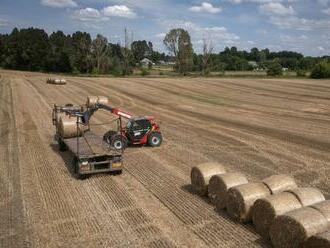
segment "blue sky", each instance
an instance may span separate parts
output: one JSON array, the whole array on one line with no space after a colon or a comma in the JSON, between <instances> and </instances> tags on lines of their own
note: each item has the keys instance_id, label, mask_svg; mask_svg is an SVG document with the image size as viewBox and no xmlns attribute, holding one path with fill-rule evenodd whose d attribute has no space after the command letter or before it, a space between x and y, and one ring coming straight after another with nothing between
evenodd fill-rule
<instances>
[{"instance_id":1,"label":"blue sky","mask_svg":"<svg viewBox=\"0 0 330 248\"><path fill-rule=\"evenodd\" d=\"M187 29L191 35L195 51L200 52L204 38L213 44L215 53L227 46L235 46L241 49L249 49L253 47L268 48L273 51L284 50L292 50L308 55L330 55L330 0L194 0L137 0L133 1L125 0L0 0L0 33L11 32L13 27L23 28L32 26L45 29L49 33L60 29L68 34L78 30L90 32L94 37L97 33L103 34L112 42L123 42L124 32L125 27L132 32L134 40L143 39L152 41L156 49L164 51L162 40L167 31L175 27L181 27Z\"/></svg>"}]
</instances>

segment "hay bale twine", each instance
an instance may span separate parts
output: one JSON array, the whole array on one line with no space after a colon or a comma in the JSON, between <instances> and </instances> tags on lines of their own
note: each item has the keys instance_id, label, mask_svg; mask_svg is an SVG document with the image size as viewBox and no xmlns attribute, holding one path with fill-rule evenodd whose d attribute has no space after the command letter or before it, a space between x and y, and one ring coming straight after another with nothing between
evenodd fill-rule
<instances>
[{"instance_id":1,"label":"hay bale twine","mask_svg":"<svg viewBox=\"0 0 330 248\"><path fill-rule=\"evenodd\" d=\"M296 248L301 247L303 243L310 237L316 234L321 233L326 231L329 225L327 220L323 214L319 211L311 207L306 207L289 212L284 215L278 216L274 221L270 228L270 237L272 243L275 248Z\"/></svg>"},{"instance_id":2,"label":"hay bale twine","mask_svg":"<svg viewBox=\"0 0 330 248\"><path fill-rule=\"evenodd\" d=\"M299 194L302 198L298 198L296 195L289 191L269 196L265 198L256 201L253 207L253 215L252 219L258 233L262 236L267 239L269 238L269 230L270 226L274 221L277 216L285 214L285 213L323 201L324 198L320 191L316 190L311 190L311 188L299 188ZM305 198L309 198L309 200L304 200ZM303 204L309 203L309 205L305 205Z\"/></svg>"},{"instance_id":3,"label":"hay bale twine","mask_svg":"<svg viewBox=\"0 0 330 248\"><path fill-rule=\"evenodd\" d=\"M291 176L285 175L274 175L267 178L262 181L270 190L272 194L276 194L282 192L286 190L294 189L298 187L295 181Z\"/></svg>"},{"instance_id":4,"label":"hay bale twine","mask_svg":"<svg viewBox=\"0 0 330 248\"><path fill-rule=\"evenodd\" d=\"M310 187L306 187L304 188L300 188L289 190L287 191L295 195L298 199L301 202L302 206L307 206L320 202L324 201L325 199L324 195L321 192L321 191L315 188Z\"/></svg>"},{"instance_id":5,"label":"hay bale twine","mask_svg":"<svg viewBox=\"0 0 330 248\"><path fill-rule=\"evenodd\" d=\"M108 104L108 98L104 96L88 96L87 99L86 105L87 107L91 107L95 105L97 103L103 104L106 105Z\"/></svg>"},{"instance_id":6,"label":"hay bale twine","mask_svg":"<svg viewBox=\"0 0 330 248\"><path fill-rule=\"evenodd\" d=\"M233 187L228 190L227 197L227 201L226 205L228 213L231 217L244 223L248 222L252 220L252 208L256 200L269 196L271 193L268 187L263 183L249 183L238 186Z\"/></svg>"},{"instance_id":7,"label":"hay bale twine","mask_svg":"<svg viewBox=\"0 0 330 248\"><path fill-rule=\"evenodd\" d=\"M199 195L203 196L207 195L208 191L208 185L210 180L213 175L226 173L225 167L222 164L210 162L208 163L204 163L199 165L192 168L191 173L191 183L194 189Z\"/></svg>"},{"instance_id":8,"label":"hay bale twine","mask_svg":"<svg viewBox=\"0 0 330 248\"><path fill-rule=\"evenodd\" d=\"M62 138L72 138L77 137L77 119L76 117L62 116L59 120L59 125L58 129L60 134ZM81 124L79 124L79 126L78 135L81 136L85 129L85 127Z\"/></svg>"},{"instance_id":9,"label":"hay bale twine","mask_svg":"<svg viewBox=\"0 0 330 248\"><path fill-rule=\"evenodd\" d=\"M229 189L235 186L236 186L248 183L248 181L244 174L240 173L228 173L224 174L220 174L212 176L209 183L208 190L208 195L211 201L211 202L215 204L218 211L219 210L223 209L226 207L227 197L227 193Z\"/></svg>"},{"instance_id":10,"label":"hay bale twine","mask_svg":"<svg viewBox=\"0 0 330 248\"><path fill-rule=\"evenodd\" d=\"M328 231L323 233L315 235L311 237L305 242L303 247L306 248L330 248L330 231Z\"/></svg>"}]
</instances>

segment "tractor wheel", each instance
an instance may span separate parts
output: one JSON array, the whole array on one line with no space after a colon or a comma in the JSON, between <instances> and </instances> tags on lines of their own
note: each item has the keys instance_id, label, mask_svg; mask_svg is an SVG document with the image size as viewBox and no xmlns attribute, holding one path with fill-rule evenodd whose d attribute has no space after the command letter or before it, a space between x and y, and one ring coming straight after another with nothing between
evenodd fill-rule
<instances>
[{"instance_id":1,"label":"tractor wheel","mask_svg":"<svg viewBox=\"0 0 330 248\"><path fill-rule=\"evenodd\" d=\"M161 133L157 132L153 132L149 135L148 140L148 145L150 145L152 147L159 147L161 145L162 141L162 137Z\"/></svg>"},{"instance_id":2,"label":"tractor wheel","mask_svg":"<svg viewBox=\"0 0 330 248\"><path fill-rule=\"evenodd\" d=\"M60 139L58 140L59 150L63 152L66 151L67 151L67 147L65 143Z\"/></svg>"},{"instance_id":3,"label":"tractor wheel","mask_svg":"<svg viewBox=\"0 0 330 248\"><path fill-rule=\"evenodd\" d=\"M127 146L127 141L126 137L123 136L119 134L115 134L117 135L113 135L110 140L112 142L110 143L112 147L116 150L125 150Z\"/></svg>"}]
</instances>

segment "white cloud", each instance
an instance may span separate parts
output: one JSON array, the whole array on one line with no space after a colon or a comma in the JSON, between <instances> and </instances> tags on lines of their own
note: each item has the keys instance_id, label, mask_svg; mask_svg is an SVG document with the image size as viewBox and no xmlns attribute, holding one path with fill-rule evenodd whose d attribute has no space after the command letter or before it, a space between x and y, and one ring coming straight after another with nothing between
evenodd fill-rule
<instances>
[{"instance_id":1,"label":"white cloud","mask_svg":"<svg viewBox=\"0 0 330 248\"><path fill-rule=\"evenodd\" d=\"M7 25L9 24L8 21L0 18L0 28L3 27L9 26Z\"/></svg>"},{"instance_id":2,"label":"white cloud","mask_svg":"<svg viewBox=\"0 0 330 248\"><path fill-rule=\"evenodd\" d=\"M81 21L100 21L109 19L101 15L100 11L96 9L87 7L88 8L82 9L81 9L74 11L73 15L71 16L75 19Z\"/></svg>"},{"instance_id":3,"label":"white cloud","mask_svg":"<svg viewBox=\"0 0 330 248\"><path fill-rule=\"evenodd\" d=\"M270 22L279 27L279 28L288 29L292 29L306 31L310 31L318 29L330 30L330 20L315 20L311 19L299 18L295 16L283 17L276 17L274 16L270 18Z\"/></svg>"},{"instance_id":4,"label":"white cloud","mask_svg":"<svg viewBox=\"0 0 330 248\"><path fill-rule=\"evenodd\" d=\"M190 11L195 12L205 12L214 14L219 13L223 10L222 9L221 7L215 7L211 4L206 2L204 2L199 6L193 6L189 8Z\"/></svg>"},{"instance_id":5,"label":"white cloud","mask_svg":"<svg viewBox=\"0 0 330 248\"><path fill-rule=\"evenodd\" d=\"M234 45L239 43L240 37L237 35L228 31L225 27L220 26L204 27L189 21L175 20L165 20L160 23L165 27L167 31L174 28L182 28L188 31L190 35L193 44L202 44L203 39L206 39L210 41L215 45L215 49L221 49L225 46ZM196 51L199 52L201 51L201 46L199 47L195 47Z\"/></svg>"},{"instance_id":6,"label":"white cloud","mask_svg":"<svg viewBox=\"0 0 330 248\"><path fill-rule=\"evenodd\" d=\"M111 6L105 7L102 11L102 13L106 16L111 16L127 18L134 18L137 16L135 12L131 9L125 5L113 5L115 6Z\"/></svg>"},{"instance_id":7,"label":"white cloud","mask_svg":"<svg viewBox=\"0 0 330 248\"><path fill-rule=\"evenodd\" d=\"M322 12L328 15L330 15L330 8L322 10Z\"/></svg>"},{"instance_id":8,"label":"white cloud","mask_svg":"<svg viewBox=\"0 0 330 248\"><path fill-rule=\"evenodd\" d=\"M53 7L58 8L72 7L76 7L78 6L76 2L73 0L41 0L41 4L45 6Z\"/></svg>"},{"instance_id":9,"label":"white cloud","mask_svg":"<svg viewBox=\"0 0 330 248\"><path fill-rule=\"evenodd\" d=\"M282 0L226 0L234 4L249 3L255 3L262 4L274 2L282 2Z\"/></svg>"},{"instance_id":10,"label":"white cloud","mask_svg":"<svg viewBox=\"0 0 330 248\"><path fill-rule=\"evenodd\" d=\"M261 5L259 8L261 13L266 14L284 15L291 15L295 14L295 13L294 9L290 6L286 7L280 3L266 3L268 4Z\"/></svg>"}]
</instances>

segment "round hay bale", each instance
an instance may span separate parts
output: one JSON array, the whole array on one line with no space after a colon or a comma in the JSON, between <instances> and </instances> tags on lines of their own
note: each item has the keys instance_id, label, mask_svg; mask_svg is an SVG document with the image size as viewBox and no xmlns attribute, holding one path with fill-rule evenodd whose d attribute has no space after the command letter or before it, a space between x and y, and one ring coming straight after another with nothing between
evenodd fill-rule
<instances>
[{"instance_id":1,"label":"round hay bale","mask_svg":"<svg viewBox=\"0 0 330 248\"><path fill-rule=\"evenodd\" d=\"M252 214L253 206L256 200L269 196L271 193L268 187L263 183L250 183L237 186L233 187L228 190L227 197L227 203L226 205L228 213L231 217L244 223L248 222L252 220Z\"/></svg>"},{"instance_id":2,"label":"round hay bale","mask_svg":"<svg viewBox=\"0 0 330 248\"><path fill-rule=\"evenodd\" d=\"M108 98L104 96L88 96L87 99L86 105L87 107L91 107L95 105L97 103L103 104L106 105L108 104Z\"/></svg>"},{"instance_id":3,"label":"round hay bale","mask_svg":"<svg viewBox=\"0 0 330 248\"><path fill-rule=\"evenodd\" d=\"M285 175L274 175L267 178L262 181L270 190L272 194L276 194L282 192L286 190L294 189L298 187L295 181L291 176Z\"/></svg>"},{"instance_id":4,"label":"round hay bale","mask_svg":"<svg viewBox=\"0 0 330 248\"><path fill-rule=\"evenodd\" d=\"M302 206L307 206L320 202L324 201L325 199L324 195L318 189L310 187L306 187L304 188L300 188L289 190L287 191L295 195L298 199L301 202Z\"/></svg>"},{"instance_id":5,"label":"round hay bale","mask_svg":"<svg viewBox=\"0 0 330 248\"><path fill-rule=\"evenodd\" d=\"M327 201L324 201L314 204L309 207L311 207L317 210L323 214L327 220L329 224L329 229L330 227L330 200L325 200Z\"/></svg>"},{"instance_id":6,"label":"round hay bale","mask_svg":"<svg viewBox=\"0 0 330 248\"><path fill-rule=\"evenodd\" d=\"M311 237L305 242L303 247L306 248L330 248L330 231L326 232L323 232L325 233L315 235Z\"/></svg>"},{"instance_id":7,"label":"round hay bale","mask_svg":"<svg viewBox=\"0 0 330 248\"><path fill-rule=\"evenodd\" d=\"M76 117L62 116L59 120L59 125L58 129L60 134L62 138L72 138L77 137L77 119ZM81 136L85 129L85 127L81 124L79 124L79 128L78 135Z\"/></svg>"},{"instance_id":8,"label":"round hay bale","mask_svg":"<svg viewBox=\"0 0 330 248\"><path fill-rule=\"evenodd\" d=\"M274 221L270 228L270 237L272 243L275 248L296 248L301 247L303 243L310 237L316 234L326 232L328 227L328 222L322 213L315 209L310 207L305 207L300 209L289 212L284 215L278 216Z\"/></svg>"},{"instance_id":9,"label":"round hay bale","mask_svg":"<svg viewBox=\"0 0 330 248\"><path fill-rule=\"evenodd\" d=\"M208 195L212 203L216 205L217 210L223 209L226 207L227 197L227 193L229 189L235 186L236 186L248 183L248 181L246 177L241 173L228 173L224 174L220 174L212 176L209 183L208 190Z\"/></svg>"},{"instance_id":10,"label":"round hay bale","mask_svg":"<svg viewBox=\"0 0 330 248\"><path fill-rule=\"evenodd\" d=\"M266 239L269 239L269 229L271 225L274 221L277 216L281 215L293 210L301 208L302 206L300 202L294 194L287 192L283 192L278 194L269 196L265 198L259 199L254 203L252 220L257 232Z\"/></svg>"},{"instance_id":11,"label":"round hay bale","mask_svg":"<svg viewBox=\"0 0 330 248\"><path fill-rule=\"evenodd\" d=\"M192 168L191 173L191 183L194 189L199 195L203 196L207 195L208 191L208 185L210 180L213 175L226 173L226 171L223 165L222 164L209 162L210 163L204 163L199 165Z\"/></svg>"},{"instance_id":12,"label":"round hay bale","mask_svg":"<svg viewBox=\"0 0 330 248\"><path fill-rule=\"evenodd\" d=\"M301 199L291 192L290 191L284 192L274 195L269 196L265 198L257 200L253 207L253 222L255 226L258 233L262 236L267 239L269 238L269 228L272 223L277 216L282 215L288 212L317 203L321 202L324 198L322 194L317 190L309 190L312 188L300 188L297 191L301 197ZM308 201L304 199L308 197ZM303 205L307 203L310 205Z\"/></svg>"}]
</instances>

